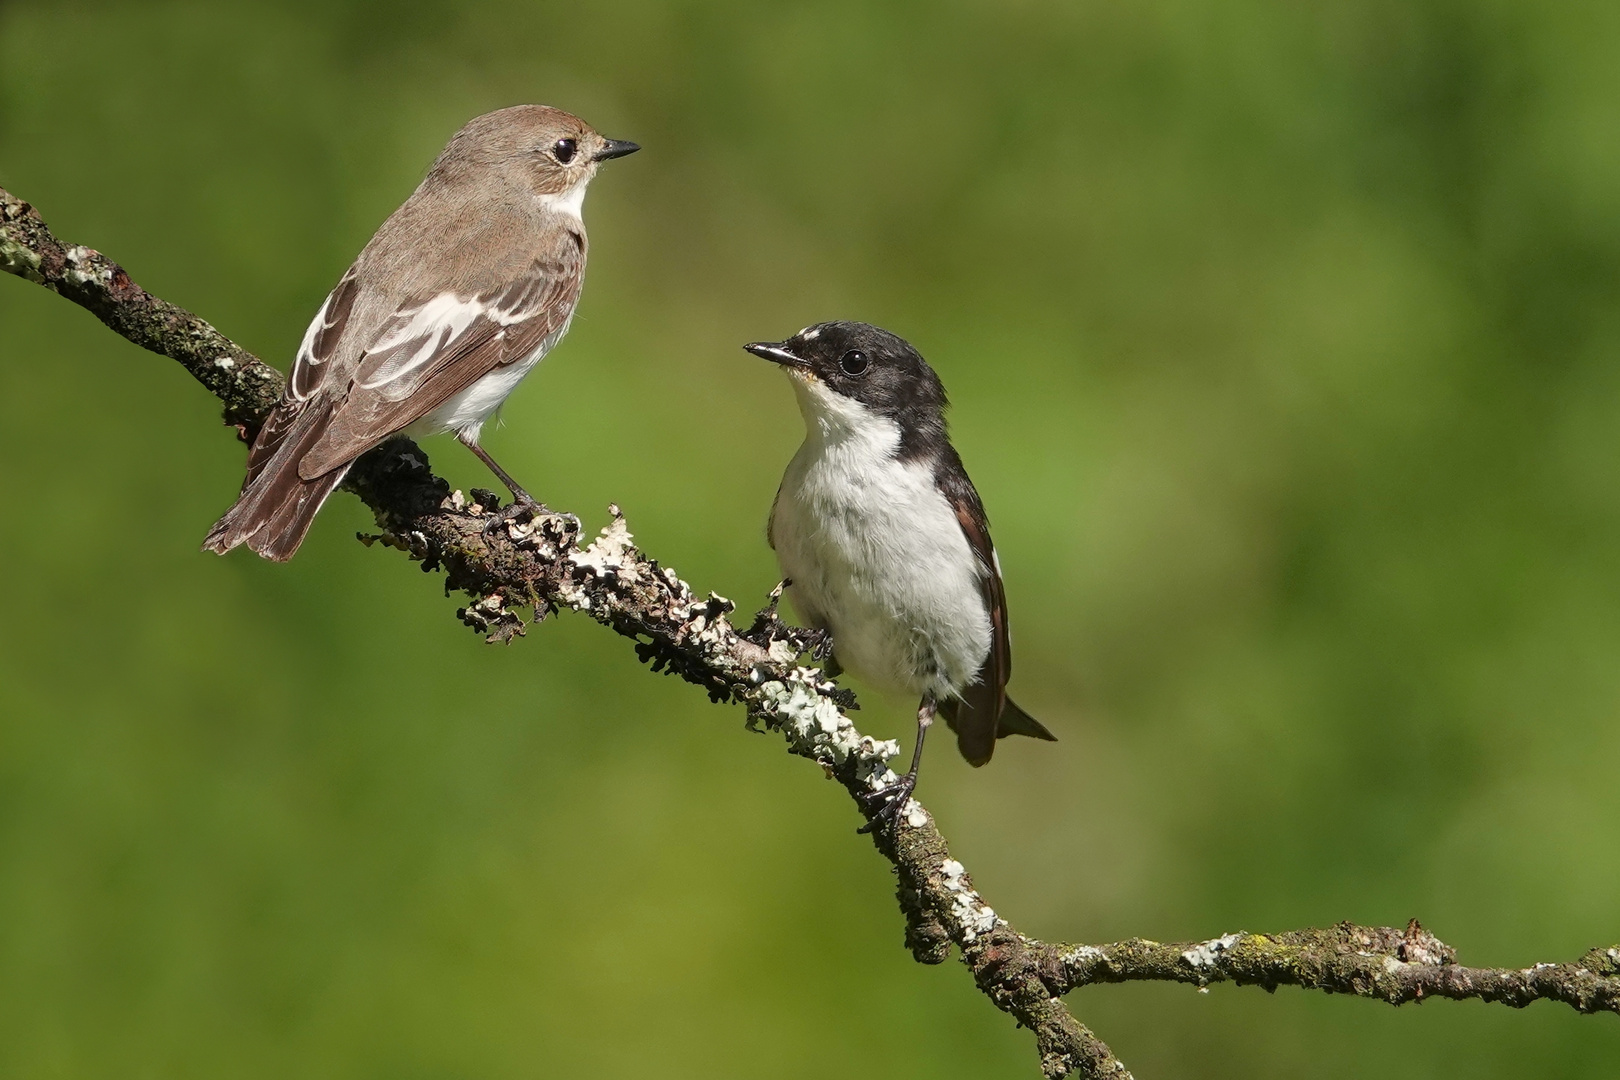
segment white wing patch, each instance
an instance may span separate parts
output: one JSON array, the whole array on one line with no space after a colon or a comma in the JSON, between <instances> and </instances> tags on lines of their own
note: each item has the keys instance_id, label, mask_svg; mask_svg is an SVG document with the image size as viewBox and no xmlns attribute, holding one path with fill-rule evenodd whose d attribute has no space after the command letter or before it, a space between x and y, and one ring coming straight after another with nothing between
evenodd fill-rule
<instances>
[{"instance_id":1,"label":"white wing patch","mask_svg":"<svg viewBox=\"0 0 1620 1080\"><path fill-rule=\"evenodd\" d=\"M307 328L296 355L296 363L321 364L323 360L315 356L315 347L318 337L333 325L328 316L332 305L332 295L329 293Z\"/></svg>"},{"instance_id":2,"label":"white wing patch","mask_svg":"<svg viewBox=\"0 0 1620 1080\"><path fill-rule=\"evenodd\" d=\"M288 397L295 401L306 401L322 381L324 373L319 369L332 358L351 311L356 291L357 268L351 266L339 283L325 299L306 330L299 347L287 389Z\"/></svg>"},{"instance_id":3,"label":"white wing patch","mask_svg":"<svg viewBox=\"0 0 1620 1080\"><path fill-rule=\"evenodd\" d=\"M377 389L392 382L408 390L413 381L410 377L423 368L435 357L448 349L486 314L486 305L480 299L459 297L453 294L440 294L418 307L398 313L391 319L378 339L367 351L372 357L384 357L377 367L357 383L363 389ZM398 400L393 394L384 393L383 397Z\"/></svg>"},{"instance_id":4,"label":"white wing patch","mask_svg":"<svg viewBox=\"0 0 1620 1080\"><path fill-rule=\"evenodd\" d=\"M474 296L444 293L398 311L383 327L374 343L368 348L357 379L358 388L377 391L384 400L399 401L414 393L422 377L450 354L506 339L508 331L546 312L547 304L554 299L555 276L538 265L534 271L500 288Z\"/></svg>"}]
</instances>

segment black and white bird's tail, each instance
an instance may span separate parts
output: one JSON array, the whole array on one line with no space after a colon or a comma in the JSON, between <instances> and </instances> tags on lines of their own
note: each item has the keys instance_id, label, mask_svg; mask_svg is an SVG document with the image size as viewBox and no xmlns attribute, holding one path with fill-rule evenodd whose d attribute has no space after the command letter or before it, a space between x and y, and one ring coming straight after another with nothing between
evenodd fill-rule
<instances>
[{"instance_id":1,"label":"black and white bird's tail","mask_svg":"<svg viewBox=\"0 0 1620 1080\"><path fill-rule=\"evenodd\" d=\"M248 475L239 499L214 526L203 542L203 549L222 554L244 543L262 557L281 563L291 558L304 539L317 512L348 471L347 463L311 480L300 476L299 462L325 431L331 412L318 408L307 408L288 420L278 410L267 422L250 455Z\"/></svg>"},{"instance_id":2,"label":"black and white bird's tail","mask_svg":"<svg viewBox=\"0 0 1620 1080\"><path fill-rule=\"evenodd\" d=\"M1009 735L1022 735L1048 741L1057 741L1056 736L992 685L982 682L965 688L961 697L940 703L939 713L957 736L959 753L974 767L985 765L993 755L996 741Z\"/></svg>"}]
</instances>

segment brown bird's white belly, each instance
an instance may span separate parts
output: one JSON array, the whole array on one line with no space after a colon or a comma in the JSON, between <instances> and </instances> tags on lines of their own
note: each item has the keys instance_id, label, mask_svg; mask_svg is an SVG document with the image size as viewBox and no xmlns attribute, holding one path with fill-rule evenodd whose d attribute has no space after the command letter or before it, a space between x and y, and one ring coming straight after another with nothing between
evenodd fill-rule
<instances>
[{"instance_id":1,"label":"brown bird's white belly","mask_svg":"<svg viewBox=\"0 0 1620 1080\"><path fill-rule=\"evenodd\" d=\"M529 356L494 369L409 426L404 433L413 437L422 437L455 431L477 444L483 424L499 409L506 399L566 333L569 324L565 323L556 333L547 336Z\"/></svg>"}]
</instances>

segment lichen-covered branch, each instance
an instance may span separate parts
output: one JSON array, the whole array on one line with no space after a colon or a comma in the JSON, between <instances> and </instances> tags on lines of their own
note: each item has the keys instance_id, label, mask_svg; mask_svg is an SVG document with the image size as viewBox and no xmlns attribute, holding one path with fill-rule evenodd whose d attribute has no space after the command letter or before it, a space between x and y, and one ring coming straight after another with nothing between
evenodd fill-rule
<instances>
[{"instance_id":1,"label":"lichen-covered branch","mask_svg":"<svg viewBox=\"0 0 1620 1080\"><path fill-rule=\"evenodd\" d=\"M281 393L282 376L192 313L151 295L133 282L121 267L93 249L59 242L29 205L0 188L0 269L38 283L91 311L113 331L142 347L176 360L224 403L227 422L254 428Z\"/></svg>"},{"instance_id":2,"label":"lichen-covered branch","mask_svg":"<svg viewBox=\"0 0 1620 1080\"><path fill-rule=\"evenodd\" d=\"M1475 999L1521 1008L1539 1000L1564 1002L1582 1013L1620 1012L1620 948L1594 948L1573 963L1539 963L1523 969L1472 968L1458 964L1455 951L1412 920L1404 930L1342 923L1333 927L1272 934L1234 933L1203 942L1161 943L1140 938L1102 946L1033 945L1048 963L1055 993L1095 983L1138 981L1177 981L1202 987L1223 981L1269 988L1285 985L1381 999L1395 1005L1432 998Z\"/></svg>"},{"instance_id":3,"label":"lichen-covered branch","mask_svg":"<svg viewBox=\"0 0 1620 1080\"><path fill-rule=\"evenodd\" d=\"M617 507L608 526L585 547L565 517L513 522L485 536L495 496L476 490L466 497L433 474L423 451L399 438L361 459L345 484L375 513L378 531L363 540L399 549L472 599L457 615L492 641L506 641L555 610L577 610L631 639L641 660L703 688L713 700L744 704L749 722L781 733L792 753L816 762L854 797L891 782L896 743L863 736L846 715L854 699L817 669L799 664L803 642L768 609L741 633L730 623L734 604L715 594L697 595L676 573L638 550ZM1573 964L1539 964L1525 970L1459 967L1452 951L1413 922L1405 931L1344 925L1272 935L1234 934L1204 942L1167 945L1140 939L1102 946L1049 944L1022 936L983 901L926 810L913 799L902 810L895 830L877 829L872 841L895 868L908 948L920 963L941 964L955 946L979 988L1001 1009L1034 1032L1045 1076L1123 1079L1130 1076L1104 1043L1075 1019L1059 998L1082 985L1139 980L1297 986L1401 1002L1431 997L1472 998L1521 1006L1536 1000L1562 1001L1584 1012L1620 1012L1620 949L1593 950ZM224 403L226 418L248 439L281 391L281 376L191 313L149 295L99 252L58 242L30 206L0 188L0 267L79 303L128 340L177 360Z\"/></svg>"}]
</instances>

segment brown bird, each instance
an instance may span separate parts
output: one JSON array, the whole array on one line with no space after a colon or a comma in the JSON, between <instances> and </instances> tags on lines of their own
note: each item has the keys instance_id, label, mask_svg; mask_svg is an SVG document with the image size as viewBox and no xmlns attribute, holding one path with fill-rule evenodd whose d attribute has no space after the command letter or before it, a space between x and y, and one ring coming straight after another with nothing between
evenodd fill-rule
<instances>
[{"instance_id":1,"label":"brown bird","mask_svg":"<svg viewBox=\"0 0 1620 1080\"><path fill-rule=\"evenodd\" d=\"M203 541L205 549L223 553L243 543L265 558L283 562L293 556L321 506L358 457L398 433L421 436L453 431L506 485L515 499L507 513L544 509L479 446L483 424L567 331L581 291L588 242L580 213L586 189L601 162L638 151L635 143L604 138L574 115L547 106L523 105L476 117L455 134L411 197L388 218L326 299L304 336L283 395L254 440L241 496Z\"/></svg>"}]
</instances>

